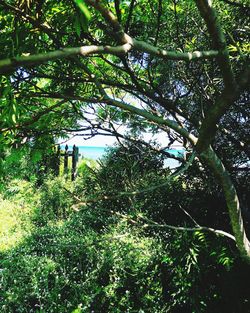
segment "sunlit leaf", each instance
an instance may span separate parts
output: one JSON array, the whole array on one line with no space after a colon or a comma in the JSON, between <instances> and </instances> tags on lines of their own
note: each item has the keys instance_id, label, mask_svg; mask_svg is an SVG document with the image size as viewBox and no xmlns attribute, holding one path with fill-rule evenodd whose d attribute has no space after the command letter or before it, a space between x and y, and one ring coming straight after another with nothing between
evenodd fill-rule
<instances>
[{"instance_id":1,"label":"sunlit leaf","mask_svg":"<svg viewBox=\"0 0 250 313\"><path fill-rule=\"evenodd\" d=\"M87 21L89 21L91 17L90 11L88 9L86 5L83 0L75 0L75 2L80 9L83 14L85 17Z\"/></svg>"}]
</instances>

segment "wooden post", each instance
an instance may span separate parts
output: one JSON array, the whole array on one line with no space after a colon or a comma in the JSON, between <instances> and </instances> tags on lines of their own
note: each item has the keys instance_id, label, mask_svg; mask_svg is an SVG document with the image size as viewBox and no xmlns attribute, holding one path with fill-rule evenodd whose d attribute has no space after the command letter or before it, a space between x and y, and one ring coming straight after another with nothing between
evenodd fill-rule
<instances>
[{"instance_id":1,"label":"wooden post","mask_svg":"<svg viewBox=\"0 0 250 313\"><path fill-rule=\"evenodd\" d=\"M61 149L59 144L56 152L55 165L55 175L58 176L59 176L60 172L60 149Z\"/></svg>"},{"instance_id":2,"label":"wooden post","mask_svg":"<svg viewBox=\"0 0 250 313\"><path fill-rule=\"evenodd\" d=\"M64 161L64 174L67 174L68 172L68 145L65 146Z\"/></svg>"},{"instance_id":3,"label":"wooden post","mask_svg":"<svg viewBox=\"0 0 250 313\"><path fill-rule=\"evenodd\" d=\"M76 147L76 163L78 163L79 157L79 147Z\"/></svg>"},{"instance_id":4,"label":"wooden post","mask_svg":"<svg viewBox=\"0 0 250 313\"><path fill-rule=\"evenodd\" d=\"M72 171L71 180L74 181L76 176L76 167L78 159L79 149L80 148L77 148L74 144L72 154Z\"/></svg>"},{"instance_id":5,"label":"wooden post","mask_svg":"<svg viewBox=\"0 0 250 313\"><path fill-rule=\"evenodd\" d=\"M71 180L74 181L75 177L76 164L76 160L75 153L76 147L77 146L73 145L72 158L72 171Z\"/></svg>"}]
</instances>

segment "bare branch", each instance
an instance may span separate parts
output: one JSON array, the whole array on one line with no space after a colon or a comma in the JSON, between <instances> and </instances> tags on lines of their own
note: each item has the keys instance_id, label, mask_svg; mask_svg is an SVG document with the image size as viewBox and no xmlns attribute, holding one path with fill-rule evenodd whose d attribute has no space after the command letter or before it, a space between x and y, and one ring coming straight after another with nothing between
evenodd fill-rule
<instances>
[{"instance_id":1,"label":"bare branch","mask_svg":"<svg viewBox=\"0 0 250 313\"><path fill-rule=\"evenodd\" d=\"M227 232L226 232L222 230L217 230L213 228L202 226L197 225L196 227L188 227L176 226L165 224L159 224L150 219L141 215L138 217L148 223L143 227L154 227L164 229L164 228L179 231L193 232L200 231L206 231L211 232L215 234L224 236L229 238L235 241L235 237Z\"/></svg>"}]
</instances>

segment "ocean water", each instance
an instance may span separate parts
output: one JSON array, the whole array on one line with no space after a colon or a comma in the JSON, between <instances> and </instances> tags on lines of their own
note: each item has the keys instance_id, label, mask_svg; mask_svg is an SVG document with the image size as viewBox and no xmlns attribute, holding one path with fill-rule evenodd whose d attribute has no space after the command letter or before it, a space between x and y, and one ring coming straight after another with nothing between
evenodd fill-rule
<instances>
[{"instance_id":1,"label":"ocean water","mask_svg":"<svg viewBox=\"0 0 250 313\"><path fill-rule=\"evenodd\" d=\"M107 150L108 149L107 147L87 146L78 146L80 155L80 158L87 158L95 160L97 160L101 158ZM179 162L173 159L166 159L164 163L165 166L168 167L173 168L178 166L179 164ZM181 157L182 155L183 157L183 150L171 149L167 150L167 151L175 156ZM71 149L72 151L73 146L68 146L70 151ZM64 149L66 145L62 145L61 148Z\"/></svg>"},{"instance_id":2,"label":"ocean water","mask_svg":"<svg viewBox=\"0 0 250 313\"><path fill-rule=\"evenodd\" d=\"M105 151L108 148L104 147L100 147L86 146L79 146L79 153L81 154L80 158L88 158L96 160L100 158L104 155Z\"/></svg>"},{"instance_id":3,"label":"ocean water","mask_svg":"<svg viewBox=\"0 0 250 313\"><path fill-rule=\"evenodd\" d=\"M80 158L87 158L91 159L96 160L100 158L104 155L105 151L108 148L104 147L88 146L77 146L79 149ZM70 152L73 148L73 146L69 145L68 148L70 149L68 149ZM65 147L65 145L62 145L61 148L64 149Z\"/></svg>"}]
</instances>

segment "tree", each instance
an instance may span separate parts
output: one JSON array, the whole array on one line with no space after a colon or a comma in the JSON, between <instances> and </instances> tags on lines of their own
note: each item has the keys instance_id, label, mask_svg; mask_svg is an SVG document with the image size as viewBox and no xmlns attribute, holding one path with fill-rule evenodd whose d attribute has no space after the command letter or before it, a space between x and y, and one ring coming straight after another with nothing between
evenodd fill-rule
<instances>
[{"instance_id":1,"label":"tree","mask_svg":"<svg viewBox=\"0 0 250 313\"><path fill-rule=\"evenodd\" d=\"M119 125L125 123L134 133L142 131L165 132L170 145L177 140L214 175L222 188L226 201L234 237L241 256L250 262L250 245L244 227L238 194L235 185L242 167L246 167L249 157L246 137L249 118L249 82L250 78L249 47L247 40L247 22L250 8L247 1L222 1L199 0L191 1L134 0L128 1L118 0L112 1L82 0L43 3L28 1L20 2L1 0L1 30L0 41L6 43L0 54L0 65L2 97L0 101L2 144L9 144L21 137L32 137L43 134L63 135L71 131L85 131L86 137L101 133L137 141L134 137L119 132Z\"/></svg>"}]
</instances>

